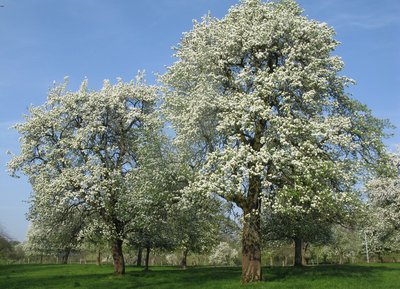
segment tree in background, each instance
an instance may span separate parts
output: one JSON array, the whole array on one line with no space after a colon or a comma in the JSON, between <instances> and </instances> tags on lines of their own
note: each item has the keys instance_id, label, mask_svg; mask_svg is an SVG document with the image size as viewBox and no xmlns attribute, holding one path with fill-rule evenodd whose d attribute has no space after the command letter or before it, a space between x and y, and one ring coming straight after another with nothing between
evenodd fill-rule
<instances>
[{"instance_id":1,"label":"tree in background","mask_svg":"<svg viewBox=\"0 0 400 289\"><path fill-rule=\"evenodd\" d=\"M92 91L87 88L87 81L84 81L77 92L67 91L67 82L50 90L47 102L40 107L31 107L24 123L17 124L16 128L21 135L21 154L13 158L9 164L10 171L15 174L19 171L28 176L33 188L30 207L42 206L41 214L46 215L49 211L62 210L66 207L78 208L91 216L91 223L85 228L89 233L92 228L96 229L101 228L101 233L111 244L115 274L125 274L125 266L122 249L123 241L130 229L129 225L135 215L133 208L137 200L133 190L135 177L141 166L138 157L146 148L148 135L160 133L161 126L157 115L154 111L157 92L156 87L146 85L140 74L136 81L125 83L119 80L114 86L107 80L100 91Z\"/></svg>"},{"instance_id":2,"label":"tree in background","mask_svg":"<svg viewBox=\"0 0 400 289\"><path fill-rule=\"evenodd\" d=\"M209 257L209 262L214 265L224 265L226 266L235 264L235 259L238 258L238 251L227 243L228 242L220 242L214 249L212 253Z\"/></svg>"},{"instance_id":3,"label":"tree in background","mask_svg":"<svg viewBox=\"0 0 400 289\"><path fill-rule=\"evenodd\" d=\"M50 214L51 209L45 209L49 214L36 213L34 218L31 213L30 221L32 221L28 236L26 247L32 254L37 253L41 255L47 255L52 254L57 256L61 256L61 263L67 264L70 253L79 247L83 240L80 234L86 224L85 223L85 212L80 212L79 208L73 208L74 213L70 211L67 215L62 212L58 212L58 215Z\"/></svg>"},{"instance_id":4,"label":"tree in background","mask_svg":"<svg viewBox=\"0 0 400 289\"><path fill-rule=\"evenodd\" d=\"M289 214L277 213L263 211L262 216L262 232L263 240L267 246L269 241L280 241L284 243L293 242L294 246L294 250L293 254L294 258L294 266L300 266L308 264L305 259L306 250L310 243L317 244L322 244L326 243L330 240L332 223L324 222L309 215L303 215L298 214L293 216Z\"/></svg>"},{"instance_id":5,"label":"tree in background","mask_svg":"<svg viewBox=\"0 0 400 289\"><path fill-rule=\"evenodd\" d=\"M362 240L361 236L360 231L355 228L347 228L337 225L332 227L332 234L328 244L333 256L339 260L336 261L340 264L353 262L354 259L359 255L362 250Z\"/></svg>"},{"instance_id":6,"label":"tree in background","mask_svg":"<svg viewBox=\"0 0 400 289\"><path fill-rule=\"evenodd\" d=\"M381 140L386 123L373 117L368 109L345 93L345 88L353 82L349 79L338 74L344 65L340 58L331 54L339 43L333 37L335 31L324 23L308 20L294 1L288 0L264 3L259 0L246 0L230 9L227 15L220 20L207 16L195 23L192 30L186 33L176 49L177 60L161 78L167 88L165 94L163 108L167 118L172 124L177 133L176 144L188 144L203 165L195 181L190 185L193 193L206 191L217 194L226 200L235 203L243 212L242 249L242 283L261 281L261 209L263 204L276 210L303 213L312 210L328 214L334 212L337 201L352 197L352 186L357 182L364 165L368 164L368 168L374 167L382 154L383 146Z\"/></svg>"},{"instance_id":7,"label":"tree in background","mask_svg":"<svg viewBox=\"0 0 400 289\"><path fill-rule=\"evenodd\" d=\"M187 265L187 257L189 253L193 253L202 254L208 252L211 248L215 246L219 238L219 224L221 216L220 203L219 201L205 194L199 194L195 195L189 194L184 194L179 201L172 206L172 222L176 240L176 247L182 251L182 256L180 264L182 268L186 269Z\"/></svg>"},{"instance_id":8,"label":"tree in background","mask_svg":"<svg viewBox=\"0 0 400 289\"><path fill-rule=\"evenodd\" d=\"M379 259L383 262L383 254L393 252L400 252L400 179L399 175L400 163L400 157L398 153L392 155L391 159L392 171L392 175L383 175L372 179L367 183L365 188L368 199L367 205L365 232L365 236L370 252L377 254Z\"/></svg>"},{"instance_id":9,"label":"tree in background","mask_svg":"<svg viewBox=\"0 0 400 289\"><path fill-rule=\"evenodd\" d=\"M0 224L0 263L4 261L8 262L13 261L17 259L21 259L24 255L24 253L21 249L20 243L17 241L12 240Z\"/></svg>"}]
</instances>

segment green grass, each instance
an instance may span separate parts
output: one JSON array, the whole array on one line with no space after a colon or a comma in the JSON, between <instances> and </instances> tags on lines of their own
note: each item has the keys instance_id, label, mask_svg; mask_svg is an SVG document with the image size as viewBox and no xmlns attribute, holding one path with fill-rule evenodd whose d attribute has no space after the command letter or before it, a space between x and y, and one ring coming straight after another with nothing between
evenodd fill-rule
<instances>
[{"instance_id":1,"label":"green grass","mask_svg":"<svg viewBox=\"0 0 400 289\"><path fill-rule=\"evenodd\" d=\"M200 267L183 270L171 267L153 267L150 272L144 272L139 268L127 267L127 274L123 276L114 276L110 273L114 270L109 265L98 267L94 265L0 265L0 289L23 289L27 288L50 289L81 288L105 289L116 288L120 289L135 288L172 288L176 289L215 288L257 288L286 289L290 288L297 289L330 289L337 288L350 289L354 288L371 289L400 289L400 263L391 264L351 265L307 267L303 268L281 267L264 268L264 282L244 286L239 283L241 268L220 267L216 268L208 267Z\"/></svg>"}]
</instances>

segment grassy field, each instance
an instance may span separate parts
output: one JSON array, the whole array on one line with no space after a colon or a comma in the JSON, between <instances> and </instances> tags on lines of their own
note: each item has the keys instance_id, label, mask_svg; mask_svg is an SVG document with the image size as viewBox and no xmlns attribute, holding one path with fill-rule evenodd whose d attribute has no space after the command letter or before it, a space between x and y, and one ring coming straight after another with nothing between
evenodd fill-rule
<instances>
[{"instance_id":1,"label":"grassy field","mask_svg":"<svg viewBox=\"0 0 400 289\"><path fill-rule=\"evenodd\" d=\"M108 265L98 267L94 265L0 265L0 289L23 289L27 288L48 289L81 288L106 289L115 288L121 289L134 288L174 288L178 289L195 288L262 288L279 289L284 288L303 289L324 289L337 288L350 289L355 288L370 289L400 289L400 263L393 264L350 265L307 267L303 268L281 267L264 268L264 282L243 286L239 282L241 268L217 267L219 268L206 267L190 268L186 270L170 267L153 267L150 272L143 272L140 268L128 267L126 276L112 276L112 267Z\"/></svg>"}]
</instances>

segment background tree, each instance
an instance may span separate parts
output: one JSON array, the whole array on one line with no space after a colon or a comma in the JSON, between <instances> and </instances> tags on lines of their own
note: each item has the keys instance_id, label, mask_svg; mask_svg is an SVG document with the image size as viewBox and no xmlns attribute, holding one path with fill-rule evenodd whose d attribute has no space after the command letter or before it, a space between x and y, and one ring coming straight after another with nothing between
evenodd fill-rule
<instances>
[{"instance_id":1,"label":"background tree","mask_svg":"<svg viewBox=\"0 0 400 289\"><path fill-rule=\"evenodd\" d=\"M220 242L214 249L212 253L209 257L209 262L214 265L224 265L226 266L235 264L235 259L238 258L238 251L229 244L230 243L224 242Z\"/></svg>"},{"instance_id":2,"label":"background tree","mask_svg":"<svg viewBox=\"0 0 400 289\"><path fill-rule=\"evenodd\" d=\"M294 246L293 247L294 265L299 266L306 265L305 255L307 248L311 243L316 244L322 244L326 243L330 240L332 223L324 222L321 219L315 218L311 215L304 215L298 214L293 216L289 214L277 213L263 211L262 218L262 229L263 241L267 244L271 241L293 242Z\"/></svg>"},{"instance_id":3,"label":"background tree","mask_svg":"<svg viewBox=\"0 0 400 289\"><path fill-rule=\"evenodd\" d=\"M40 252L50 254L57 256L61 256L61 263L67 264L70 253L79 247L83 240L83 239L80 235L81 231L84 229L85 223L81 214L75 212L74 214L66 216L63 214L59 214L57 219L53 219L37 218L32 221L32 228L28 236L28 243L31 248L31 252L35 248Z\"/></svg>"},{"instance_id":4,"label":"background tree","mask_svg":"<svg viewBox=\"0 0 400 289\"><path fill-rule=\"evenodd\" d=\"M362 236L360 235L360 231L355 228L347 228L337 225L332 227L332 235L329 241L329 246L332 251L332 255L337 259L336 261L340 264L353 262L354 258L359 255L362 249Z\"/></svg>"},{"instance_id":5,"label":"background tree","mask_svg":"<svg viewBox=\"0 0 400 289\"><path fill-rule=\"evenodd\" d=\"M261 281L261 247L260 214L263 201L279 210L304 211L303 202L321 211L334 209L338 198L347 198L351 187L356 183L363 164L373 165L382 153L383 145L381 140L385 123L373 117L367 108L347 95L344 89L353 81L338 74L343 67L343 62L331 53L339 43L333 39L334 30L323 23L308 20L294 1L288 0L264 3L258 0L246 0L229 10L228 14L220 20L207 16L200 22L195 23L192 31L186 33L176 50L177 60L161 78L167 87L164 104L164 111L177 133L176 143L189 143L196 154L201 155L204 165L198 178L192 186L193 190L215 192L228 201L233 202L243 210L242 253L242 282Z\"/></svg>"},{"instance_id":6,"label":"background tree","mask_svg":"<svg viewBox=\"0 0 400 289\"><path fill-rule=\"evenodd\" d=\"M382 175L372 179L367 183L365 189L367 194L368 200L367 204L366 221L364 232L367 239L370 252L376 254L383 263L383 254L393 252L400 252L400 182L399 171L400 157L398 153L392 154L390 163L392 170L387 174Z\"/></svg>"},{"instance_id":7,"label":"background tree","mask_svg":"<svg viewBox=\"0 0 400 289\"><path fill-rule=\"evenodd\" d=\"M134 215L133 205L136 201L132 181L140 168L137 156L146 150L146 138L150 133L160 133L160 124L154 109L157 91L156 87L147 86L140 75L135 82L125 83L120 80L114 85L106 80L100 91L92 91L87 88L87 81L84 81L77 92L66 91L67 82L50 90L47 101L43 106L31 107L24 123L15 126L21 136L21 154L13 158L9 164L10 170L15 174L18 170L28 176L33 188L31 203L32 208L41 203L48 204L42 208L52 210L58 208L62 209L66 206L79 208L92 216L91 223L86 229L101 228L101 232L111 243L115 274L125 274L125 265L122 250L123 240L129 231L129 225Z\"/></svg>"},{"instance_id":8,"label":"background tree","mask_svg":"<svg viewBox=\"0 0 400 289\"><path fill-rule=\"evenodd\" d=\"M1 225L0 223L0 262L5 262L3 261L9 262L18 258L20 258L24 255L20 253L19 247L19 242L15 241L12 240Z\"/></svg>"},{"instance_id":9,"label":"background tree","mask_svg":"<svg viewBox=\"0 0 400 289\"><path fill-rule=\"evenodd\" d=\"M184 194L178 202L171 207L173 213L171 219L175 233L176 247L181 250L182 254L180 265L184 270L187 266L187 257L189 253L193 253L202 254L208 252L218 242L219 236L219 223L221 219L220 202L214 198L211 197L204 194L199 194L195 196L188 194Z\"/></svg>"}]
</instances>

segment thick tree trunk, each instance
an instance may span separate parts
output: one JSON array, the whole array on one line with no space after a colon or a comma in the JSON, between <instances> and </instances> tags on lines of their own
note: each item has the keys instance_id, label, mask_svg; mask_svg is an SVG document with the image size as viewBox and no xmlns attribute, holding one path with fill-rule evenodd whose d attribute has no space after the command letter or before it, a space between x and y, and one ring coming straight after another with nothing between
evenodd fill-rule
<instances>
[{"instance_id":1,"label":"thick tree trunk","mask_svg":"<svg viewBox=\"0 0 400 289\"><path fill-rule=\"evenodd\" d=\"M146 250L145 265L145 269L143 270L148 271L149 269L149 264L150 250L152 249L148 246L147 248L146 246Z\"/></svg>"},{"instance_id":2,"label":"thick tree trunk","mask_svg":"<svg viewBox=\"0 0 400 289\"><path fill-rule=\"evenodd\" d=\"M125 274L125 264L122 249L122 240L118 239L116 240L114 240L112 244L112 255L114 263L114 274L119 275Z\"/></svg>"},{"instance_id":3,"label":"thick tree trunk","mask_svg":"<svg viewBox=\"0 0 400 289\"><path fill-rule=\"evenodd\" d=\"M247 212L244 210L245 217L244 219L242 239L242 273L241 282L245 283L261 281L262 277L261 258L261 244L260 219L260 215L253 212Z\"/></svg>"},{"instance_id":4,"label":"thick tree trunk","mask_svg":"<svg viewBox=\"0 0 400 289\"><path fill-rule=\"evenodd\" d=\"M187 267L187 261L188 249L184 249L183 254L183 256L181 262L181 267L184 269L188 268Z\"/></svg>"},{"instance_id":5,"label":"thick tree trunk","mask_svg":"<svg viewBox=\"0 0 400 289\"><path fill-rule=\"evenodd\" d=\"M295 251L294 266L302 266L306 264L305 260L304 251L304 243L302 239L297 237L294 239L295 247Z\"/></svg>"},{"instance_id":6,"label":"thick tree trunk","mask_svg":"<svg viewBox=\"0 0 400 289\"><path fill-rule=\"evenodd\" d=\"M142 254L143 256L142 251L142 247L140 247L138 248L137 259L137 267L141 267L142 265Z\"/></svg>"},{"instance_id":7,"label":"thick tree trunk","mask_svg":"<svg viewBox=\"0 0 400 289\"><path fill-rule=\"evenodd\" d=\"M97 250L96 263L96 265L99 266L101 265L101 251L99 247Z\"/></svg>"},{"instance_id":8,"label":"thick tree trunk","mask_svg":"<svg viewBox=\"0 0 400 289\"><path fill-rule=\"evenodd\" d=\"M70 253L71 250L70 249L66 249L64 252L63 256L62 254L62 259L61 263L63 264L67 264L68 262L68 260Z\"/></svg>"}]
</instances>

